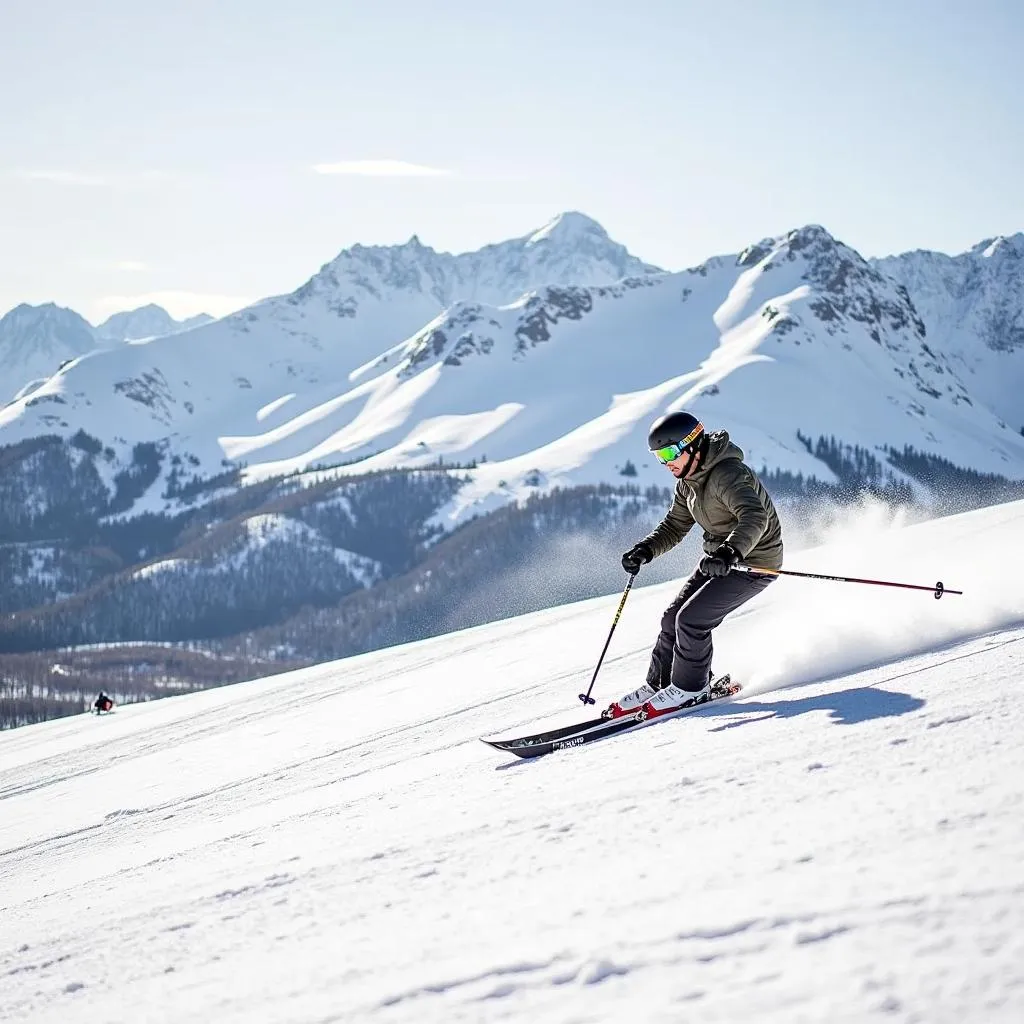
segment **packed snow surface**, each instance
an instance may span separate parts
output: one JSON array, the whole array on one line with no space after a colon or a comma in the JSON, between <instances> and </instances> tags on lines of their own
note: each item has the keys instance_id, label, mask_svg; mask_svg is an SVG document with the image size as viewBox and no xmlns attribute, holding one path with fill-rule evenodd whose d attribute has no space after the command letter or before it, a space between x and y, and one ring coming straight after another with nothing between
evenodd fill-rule
<instances>
[{"instance_id":1,"label":"packed snow surface","mask_svg":"<svg viewBox=\"0 0 1024 1024\"><path fill-rule=\"evenodd\" d=\"M1024 1019L1024 702L1023 502L911 526L860 519L838 526L828 545L787 556L788 568L956 586L963 597L827 582L781 579L716 632L716 668L747 682L741 699L535 762L519 761L477 741L575 718L618 600L617 594L263 680L0 734L0 1019L6 1022L166 1022L743 1021L1019 1021ZM650 643L675 583L633 590L595 687L600 705L642 682Z\"/></svg>"}]
</instances>

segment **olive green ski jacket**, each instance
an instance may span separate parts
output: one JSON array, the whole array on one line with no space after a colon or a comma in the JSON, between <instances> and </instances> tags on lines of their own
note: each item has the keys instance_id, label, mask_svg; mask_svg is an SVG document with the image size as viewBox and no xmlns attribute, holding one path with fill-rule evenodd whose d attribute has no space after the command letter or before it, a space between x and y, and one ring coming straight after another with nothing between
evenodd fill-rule
<instances>
[{"instance_id":1,"label":"olive green ski jacket","mask_svg":"<svg viewBox=\"0 0 1024 1024\"><path fill-rule=\"evenodd\" d=\"M703 549L709 553L722 543L730 543L746 564L762 568L781 568L783 553L781 526L773 502L754 472L744 463L742 450L730 441L727 431L717 431L708 435L708 449L703 463L692 477L677 481L672 505L663 520L644 540L656 558L682 541L696 523L704 530Z\"/></svg>"}]
</instances>

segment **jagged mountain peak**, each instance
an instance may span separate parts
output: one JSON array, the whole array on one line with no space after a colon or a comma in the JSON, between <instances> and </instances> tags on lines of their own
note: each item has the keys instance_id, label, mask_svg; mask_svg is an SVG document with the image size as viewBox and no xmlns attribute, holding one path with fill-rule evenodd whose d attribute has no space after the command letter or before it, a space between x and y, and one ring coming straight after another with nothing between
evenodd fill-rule
<instances>
[{"instance_id":1,"label":"jagged mountain peak","mask_svg":"<svg viewBox=\"0 0 1024 1024\"><path fill-rule=\"evenodd\" d=\"M936 250L918 248L895 254L869 260L872 264L888 272L894 269L929 264L951 267L981 266L980 260L991 260L995 257L997 262L1004 258L1016 259L1024 258L1024 231L1011 234L993 236L983 239L965 251L953 255Z\"/></svg>"},{"instance_id":2,"label":"jagged mountain peak","mask_svg":"<svg viewBox=\"0 0 1024 1024\"><path fill-rule=\"evenodd\" d=\"M784 237L792 249L799 250L813 246L822 246L827 247L841 245L835 237L825 228L821 224L812 223L789 231Z\"/></svg>"},{"instance_id":3,"label":"jagged mountain peak","mask_svg":"<svg viewBox=\"0 0 1024 1024\"><path fill-rule=\"evenodd\" d=\"M764 262L764 269L799 259L806 263L805 277L810 283L833 290L845 287L850 283L871 281L880 285L884 280L882 275L857 251L836 238L821 225L809 224L792 230L781 235L762 239L741 251L735 259L736 265L751 267ZM717 257L703 266L722 265L726 258Z\"/></svg>"},{"instance_id":4,"label":"jagged mountain peak","mask_svg":"<svg viewBox=\"0 0 1024 1024\"><path fill-rule=\"evenodd\" d=\"M986 238L965 252L952 256L928 250L916 250L872 262L907 289L927 326L929 336L946 349L972 376L976 394L1010 423L1020 422L1020 387L1017 367L1024 364L1024 281L1021 264L1024 259L1024 232ZM978 373L977 368L986 362L985 350L999 354L1000 372Z\"/></svg>"},{"instance_id":5,"label":"jagged mountain peak","mask_svg":"<svg viewBox=\"0 0 1024 1024\"><path fill-rule=\"evenodd\" d=\"M436 250L414 235L403 245L381 246L356 245L346 248L286 300L293 306L304 304L318 295L329 307L344 311L343 316L357 315L360 304L368 299L383 302L400 292L427 297L441 309L461 299L501 305L512 301L525 292L545 285L582 284L605 285L626 277L662 273L661 269L637 259L622 245L611 239L601 224L582 213L570 211L561 213L539 229L528 234L457 255Z\"/></svg>"},{"instance_id":6,"label":"jagged mountain peak","mask_svg":"<svg viewBox=\"0 0 1024 1024\"><path fill-rule=\"evenodd\" d=\"M88 325L84 318L71 309L60 306L52 301L36 305L22 303L14 307L0 319L0 325L52 322L63 322Z\"/></svg>"},{"instance_id":7,"label":"jagged mountain peak","mask_svg":"<svg viewBox=\"0 0 1024 1024\"><path fill-rule=\"evenodd\" d=\"M49 302L38 306L21 303L0 319L0 377L4 378L0 390L0 405L21 391L29 382L55 374L63 363L95 348L96 343L92 326L73 310Z\"/></svg>"},{"instance_id":8,"label":"jagged mountain peak","mask_svg":"<svg viewBox=\"0 0 1024 1024\"><path fill-rule=\"evenodd\" d=\"M1019 232L1012 235L1001 235L982 240L969 250L969 255L991 258L997 256L1019 258L1024 257L1024 232Z\"/></svg>"},{"instance_id":9,"label":"jagged mountain peak","mask_svg":"<svg viewBox=\"0 0 1024 1024\"><path fill-rule=\"evenodd\" d=\"M808 224L779 235L766 237L746 247L737 257L736 264L743 266L753 266L771 255L773 260L792 259L798 254L811 262L829 261L842 256L865 262L857 252L838 240L820 224Z\"/></svg>"},{"instance_id":10,"label":"jagged mountain peak","mask_svg":"<svg viewBox=\"0 0 1024 1024\"><path fill-rule=\"evenodd\" d=\"M386 245L366 245L358 242L340 251L336 257L324 266L329 266L340 261L356 259L379 259L399 256L439 255L432 247L423 243L418 234L413 234L405 243Z\"/></svg>"},{"instance_id":11,"label":"jagged mountain peak","mask_svg":"<svg viewBox=\"0 0 1024 1024\"><path fill-rule=\"evenodd\" d=\"M546 242L554 244L577 244L585 238L604 241L610 241L608 234L602 225L592 218L578 211L567 211L559 214L539 229L526 237L526 245L531 246Z\"/></svg>"},{"instance_id":12,"label":"jagged mountain peak","mask_svg":"<svg viewBox=\"0 0 1024 1024\"><path fill-rule=\"evenodd\" d=\"M838 239L819 224L809 224L788 232L777 239L774 258L790 260L799 257L808 262L807 277L809 281L832 290L854 284L868 284L887 288L891 285L876 268L855 249Z\"/></svg>"},{"instance_id":13,"label":"jagged mountain peak","mask_svg":"<svg viewBox=\"0 0 1024 1024\"><path fill-rule=\"evenodd\" d=\"M9 311L0 321L0 344L24 346L36 346L54 341L65 343L84 351L93 346L93 328L86 320L73 310L49 302L40 305L20 304Z\"/></svg>"},{"instance_id":14,"label":"jagged mountain peak","mask_svg":"<svg viewBox=\"0 0 1024 1024\"><path fill-rule=\"evenodd\" d=\"M797 268L801 282L811 288L814 295L808 306L830 335L845 318L868 326L870 336L876 343L899 347L902 331L907 330L918 339L924 339L925 328L906 290L852 248L836 238L821 225L811 223L749 246L736 257L736 265L768 271L785 266Z\"/></svg>"},{"instance_id":15,"label":"jagged mountain peak","mask_svg":"<svg viewBox=\"0 0 1024 1024\"><path fill-rule=\"evenodd\" d=\"M803 256L813 267L820 269L833 268L838 264L855 265L864 273L873 276L877 276L870 263L858 251L837 238L821 225L809 224L787 232L780 240L787 254Z\"/></svg>"}]
</instances>

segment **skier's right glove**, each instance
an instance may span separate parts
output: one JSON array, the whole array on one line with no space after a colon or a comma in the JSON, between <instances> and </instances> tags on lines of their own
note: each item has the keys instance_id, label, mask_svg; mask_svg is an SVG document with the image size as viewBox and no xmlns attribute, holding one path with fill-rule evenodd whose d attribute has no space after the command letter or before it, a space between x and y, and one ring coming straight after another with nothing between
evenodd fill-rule
<instances>
[{"instance_id":1,"label":"skier's right glove","mask_svg":"<svg viewBox=\"0 0 1024 1024\"><path fill-rule=\"evenodd\" d=\"M621 563L624 570L631 575L637 574L642 566L653 559L653 553L650 547L644 542L639 542L622 555Z\"/></svg>"},{"instance_id":2,"label":"skier's right glove","mask_svg":"<svg viewBox=\"0 0 1024 1024\"><path fill-rule=\"evenodd\" d=\"M707 576L718 577L727 575L740 560L739 554L731 544L723 543L714 549L714 551L701 559L698 566L699 571Z\"/></svg>"}]
</instances>

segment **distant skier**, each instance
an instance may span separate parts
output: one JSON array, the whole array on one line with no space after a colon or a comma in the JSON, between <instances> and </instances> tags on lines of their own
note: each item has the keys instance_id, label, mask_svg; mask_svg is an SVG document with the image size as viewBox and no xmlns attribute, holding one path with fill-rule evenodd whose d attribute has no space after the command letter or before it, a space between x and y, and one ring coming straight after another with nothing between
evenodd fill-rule
<instances>
[{"instance_id":1,"label":"distant skier","mask_svg":"<svg viewBox=\"0 0 1024 1024\"><path fill-rule=\"evenodd\" d=\"M114 705L114 701L101 690L93 706L94 710L98 714L111 711Z\"/></svg>"},{"instance_id":2,"label":"distant skier","mask_svg":"<svg viewBox=\"0 0 1024 1024\"><path fill-rule=\"evenodd\" d=\"M783 551L781 527L773 502L753 471L742 461L743 453L722 429L709 434L695 417L682 411L661 416L650 428L649 448L677 479L673 502L664 519L650 534L622 555L622 568L634 575L643 565L679 544L695 524L704 529L704 556L664 614L659 635L653 649L646 684L612 704L605 713L609 718L634 713L642 707L651 718L705 701L709 695L713 647L711 633L727 615L765 589L776 578L730 571L737 562L761 568L781 568Z\"/></svg>"}]
</instances>

